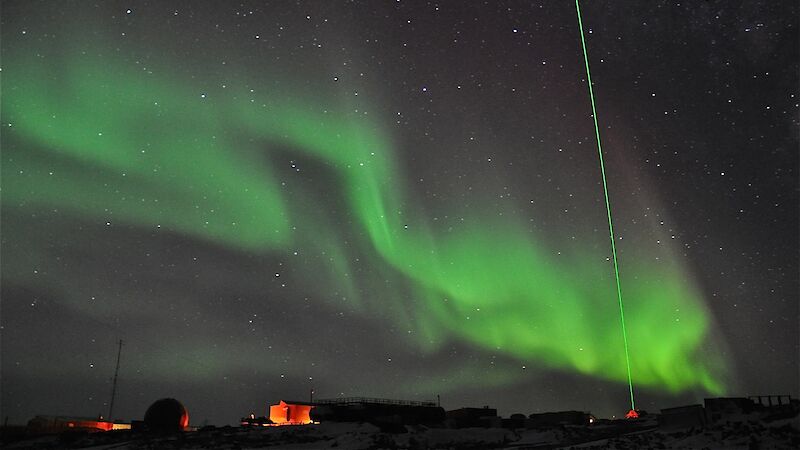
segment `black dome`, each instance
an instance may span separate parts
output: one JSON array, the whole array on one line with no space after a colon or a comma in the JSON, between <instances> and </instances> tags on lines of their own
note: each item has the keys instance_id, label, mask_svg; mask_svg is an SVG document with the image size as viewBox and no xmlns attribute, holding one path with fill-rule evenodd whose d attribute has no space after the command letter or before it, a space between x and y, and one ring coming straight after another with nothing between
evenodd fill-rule
<instances>
[{"instance_id":1,"label":"black dome","mask_svg":"<svg viewBox=\"0 0 800 450\"><path fill-rule=\"evenodd\" d=\"M182 431L188 426L189 420L188 412L184 406L177 400L172 398L165 398L156 401L148 408L145 414L144 421L147 427L150 431L161 432L177 432Z\"/></svg>"}]
</instances>

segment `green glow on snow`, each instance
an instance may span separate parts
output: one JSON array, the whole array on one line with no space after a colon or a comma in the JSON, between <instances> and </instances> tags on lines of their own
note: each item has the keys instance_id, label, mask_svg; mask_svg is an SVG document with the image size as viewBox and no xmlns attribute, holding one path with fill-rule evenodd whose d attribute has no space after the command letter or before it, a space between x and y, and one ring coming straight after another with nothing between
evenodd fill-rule
<instances>
[{"instance_id":1,"label":"green glow on snow","mask_svg":"<svg viewBox=\"0 0 800 450\"><path fill-rule=\"evenodd\" d=\"M473 206L463 225L445 233L433 228L414 203L396 160L394 144L385 129L361 115L329 112L315 105L311 95L248 90L244 77L223 91L216 89L201 97L199 84L154 67L151 73L129 62L114 63L91 52L74 52L55 58L25 58L11 49L4 54L2 154L3 206L6 210L55 209L93 223L106 220L152 230L157 227L246 253L289 252L296 246L325 251L326 258L307 277L319 279L320 289L352 297L365 316L384 309L383 319L418 330L408 338L421 350L434 351L453 339L548 368L572 371L623 383L627 377L619 357L618 317L607 291L609 268L590 251L579 249L558 257L519 219L484 213L481 205ZM701 297L682 270L666 263L656 272L643 263L626 270L626 296L637 301L629 304L631 352L638 356L631 363L639 384L675 392L690 389L722 392L722 366L705 355L710 325ZM338 181L329 195L343 199L349 232L359 240L352 245L372 252L371 273L357 273L333 219L313 209L324 202L310 191L290 197L285 191L274 158L283 151L318 162ZM23 274L4 268L4 277L30 282ZM409 298L387 292L400 285L408 287ZM646 257L631 250L628 260ZM670 319L680 309L680 322Z\"/></svg>"}]
</instances>

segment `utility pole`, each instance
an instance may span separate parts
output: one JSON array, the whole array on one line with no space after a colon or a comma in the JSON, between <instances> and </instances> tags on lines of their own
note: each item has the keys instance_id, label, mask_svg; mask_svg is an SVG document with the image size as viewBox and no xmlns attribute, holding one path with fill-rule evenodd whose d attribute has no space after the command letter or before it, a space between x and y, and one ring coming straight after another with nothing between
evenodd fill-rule
<instances>
[{"instance_id":1,"label":"utility pole","mask_svg":"<svg viewBox=\"0 0 800 450\"><path fill-rule=\"evenodd\" d=\"M118 352L115 371L113 380L111 398L109 407L109 411L107 419L108 421L112 421L112 415L116 391L117 382L120 363L121 350L123 343L121 339L118 342Z\"/></svg>"}]
</instances>

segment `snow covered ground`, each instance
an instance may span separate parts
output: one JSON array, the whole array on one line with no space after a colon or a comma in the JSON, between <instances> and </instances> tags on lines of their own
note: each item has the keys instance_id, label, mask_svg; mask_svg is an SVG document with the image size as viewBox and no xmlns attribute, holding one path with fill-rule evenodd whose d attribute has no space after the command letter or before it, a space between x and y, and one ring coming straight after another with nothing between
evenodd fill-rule
<instances>
[{"instance_id":1,"label":"snow covered ground","mask_svg":"<svg viewBox=\"0 0 800 450\"><path fill-rule=\"evenodd\" d=\"M727 422L704 428L693 428L684 430L665 432L654 430L652 432L638 433L586 443L566 448L583 449L640 449L644 448L659 449L705 449L709 450L768 449L800 449L800 416L795 418L769 422L748 420Z\"/></svg>"},{"instance_id":2,"label":"snow covered ground","mask_svg":"<svg viewBox=\"0 0 800 450\"><path fill-rule=\"evenodd\" d=\"M134 434L128 431L100 433L85 435L50 436L31 439L6 446L10 449L76 448L89 449L272 449L305 450L329 448L348 449L483 449L494 448L517 449L639 449L643 448L664 449L800 449L800 417L771 422L749 420L723 423L708 427L680 430L660 431L651 423L644 429L635 426L613 427L557 427L547 430L512 430L493 428L446 429L408 426L402 433L384 433L375 425L354 423L326 423L315 425L256 428L216 428L170 436L151 436Z\"/></svg>"}]
</instances>

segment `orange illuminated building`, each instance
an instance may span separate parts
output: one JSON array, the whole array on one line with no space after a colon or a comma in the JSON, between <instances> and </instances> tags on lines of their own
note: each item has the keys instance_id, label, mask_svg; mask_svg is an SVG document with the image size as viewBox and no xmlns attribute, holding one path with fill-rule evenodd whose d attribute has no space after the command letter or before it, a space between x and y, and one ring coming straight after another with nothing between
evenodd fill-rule
<instances>
[{"instance_id":1,"label":"orange illuminated building","mask_svg":"<svg viewBox=\"0 0 800 450\"><path fill-rule=\"evenodd\" d=\"M275 425L299 425L312 423L310 416L310 412L314 405L309 403L301 402L286 402L281 400L279 404L270 406L269 413L269 418Z\"/></svg>"}]
</instances>

